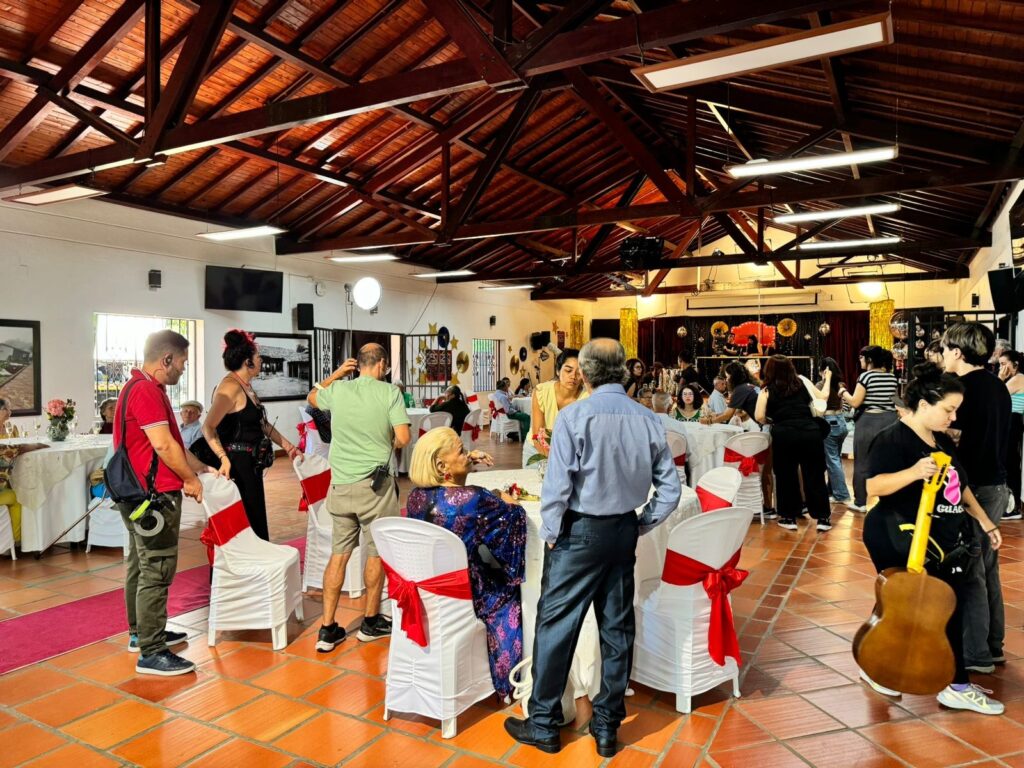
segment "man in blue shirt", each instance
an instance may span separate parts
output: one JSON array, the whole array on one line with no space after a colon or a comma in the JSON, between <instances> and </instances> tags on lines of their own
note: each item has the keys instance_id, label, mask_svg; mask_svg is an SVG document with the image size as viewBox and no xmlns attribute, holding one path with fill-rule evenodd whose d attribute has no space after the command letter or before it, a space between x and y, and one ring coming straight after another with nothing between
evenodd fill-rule
<instances>
[{"instance_id":1,"label":"man in blue shirt","mask_svg":"<svg viewBox=\"0 0 1024 768\"><path fill-rule=\"evenodd\" d=\"M505 411L506 416L517 421L520 429L520 441L524 443L529 433L531 415L518 410L513 403L509 395L510 382L509 378L502 378L497 382L495 391L492 396L495 407Z\"/></svg>"},{"instance_id":2,"label":"man in blue shirt","mask_svg":"<svg viewBox=\"0 0 1024 768\"><path fill-rule=\"evenodd\" d=\"M543 484L540 537L547 543L536 623L532 673L533 683L528 720L506 719L505 730L518 741L551 753L560 751L561 702L579 632L589 606L594 605L602 646L602 680L600 693L594 700L590 731L603 758L615 755L617 730L626 713L624 697L631 668L635 627L633 607L635 554L638 536L652 529L676 509L682 491L662 424L655 414L626 395L622 382L627 378L623 345L612 339L594 339L580 350L579 365L591 396L561 410L553 432L547 471ZM656 490L648 502L652 484Z\"/></svg>"}]
</instances>

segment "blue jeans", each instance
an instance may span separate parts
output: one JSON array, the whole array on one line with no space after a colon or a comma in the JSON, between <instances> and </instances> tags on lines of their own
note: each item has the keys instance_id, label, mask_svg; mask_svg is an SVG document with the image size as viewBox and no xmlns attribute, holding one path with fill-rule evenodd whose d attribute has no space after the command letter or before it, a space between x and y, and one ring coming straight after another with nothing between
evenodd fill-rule
<instances>
[{"instance_id":1,"label":"blue jeans","mask_svg":"<svg viewBox=\"0 0 1024 768\"><path fill-rule=\"evenodd\" d=\"M843 443L848 433L848 428L845 418L841 415L825 415L825 420L829 423L831 430L824 443L827 469L831 494L837 502L844 502L850 500L850 494L846 484L841 453Z\"/></svg>"}]
</instances>

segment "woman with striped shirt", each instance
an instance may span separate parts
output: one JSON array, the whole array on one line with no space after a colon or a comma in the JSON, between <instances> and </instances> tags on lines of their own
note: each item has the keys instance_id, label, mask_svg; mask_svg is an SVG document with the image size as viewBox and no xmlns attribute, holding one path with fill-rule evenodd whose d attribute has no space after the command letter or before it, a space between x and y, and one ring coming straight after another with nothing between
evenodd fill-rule
<instances>
[{"instance_id":1,"label":"woman with striped shirt","mask_svg":"<svg viewBox=\"0 0 1024 768\"><path fill-rule=\"evenodd\" d=\"M892 354L879 346L870 345L861 349L859 361L864 371L857 380L855 390L852 394L844 388L840 393L845 403L861 410L861 415L857 418L854 433L854 471L853 475L854 499L851 509L864 512L866 505L866 486L868 463L868 449L875 436L898 419L893 399L897 394L898 383L895 377L889 370L892 366Z\"/></svg>"}]
</instances>

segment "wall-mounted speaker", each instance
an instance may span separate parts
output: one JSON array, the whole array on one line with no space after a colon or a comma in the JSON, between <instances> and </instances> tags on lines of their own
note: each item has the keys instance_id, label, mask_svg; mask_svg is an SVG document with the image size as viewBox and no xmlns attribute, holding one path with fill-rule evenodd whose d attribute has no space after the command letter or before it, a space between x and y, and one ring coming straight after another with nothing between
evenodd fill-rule
<instances>
[{"instance_id":1,"label":"wall-mounted speaker","mask_svg":"<svg viewBox=\"0 0 1024 768\"><path fill-rule=\"evenodd\" d=\"M550 331L531 333L530 340L531 349L535 351L540 350L547 346L551 341L551 335Z\"/></svg>"},{"instance_id":2,"label":"wall-mounted speaker","mask_svg":"<svg viewBox=\"0 0 1024 768\"><path fill-rule=\"evenodd\" d=\"M492 315L489 319L489 325L493 328L496 324L496 316Z\"/></svg>"},{"instance_id":3,"label":"wall-mounted speaker","mask_svg":"<svg viewBox=\"0 0 1024 768\"><path fill-rule=\"evenodd\" d=\"M148 275L148 287L152 290L160 289L162 285L162 274L160 270L149 270Z\"/></svg>"},{"instance_id":4,"label":"wall-mounted speaker","mask_svg":"<svg viewBox=\"0 0 1024 768\"><path fill-rule=\"evenodd\" d=\"M305 331L314 329L314 305L311 303L299 303L296 305L297 325L298 330Z\"/></svg>"}]
</instances>

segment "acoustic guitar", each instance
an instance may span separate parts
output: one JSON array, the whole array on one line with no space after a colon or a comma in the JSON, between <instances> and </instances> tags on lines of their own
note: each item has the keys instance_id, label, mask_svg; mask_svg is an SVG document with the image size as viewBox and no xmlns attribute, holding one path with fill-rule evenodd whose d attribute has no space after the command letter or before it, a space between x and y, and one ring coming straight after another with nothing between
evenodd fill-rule
<instances>
[{"instance_id":1,"label":"acoustic guitar","mask_svg":"<svg viewBox=\"0 0 1024 768\"><path fill-rule=\"evenodd\" d=\"M947 686L955 675L955 661L946 633L946 626L955 608L956 598L953 589L941 580L926 573L924 565L935 498L949 472L951 457L940 451L930 454L940 469L924 485L918 510L906 569L890 567L878 575L875 586L876 604L872 615L858 631L853 642L853 654L860 668L876 683L899 692L915 694L935 694Z\"/></svg>"}]
</instances>

